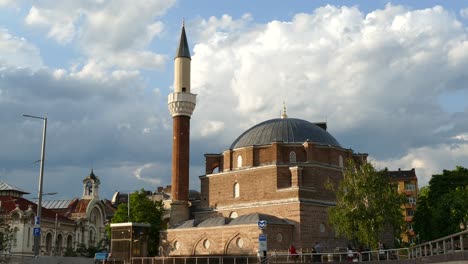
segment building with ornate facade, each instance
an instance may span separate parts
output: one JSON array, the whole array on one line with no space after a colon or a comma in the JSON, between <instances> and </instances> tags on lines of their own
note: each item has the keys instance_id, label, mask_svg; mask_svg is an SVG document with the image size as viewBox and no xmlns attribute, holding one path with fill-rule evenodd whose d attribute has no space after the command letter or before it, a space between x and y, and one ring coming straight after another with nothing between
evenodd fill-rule
<instances>
[{"instance_id":1,"label":"building with ornate facade","mask_svg":"<svg viewBox=\"0 0 468 264\"><path fill-rule=\"evenodd\" d=\"M234 140L228 150L218 154L205 154L205 174L200 177L200 200L198 206L193 206L188 200L189 187L188 183L190 118L195 106L195 95L190 93L190 55L184 26L175 58L175 71L174 92L168 96L168 103L173 119L173 154L170 228L161 233L161 249L163 255L226 255L255 254L259 249L258 245L259 235L267 238L268 251L276 250L285 251L292 244L297 248L311 247L318 241L324 249L333 249L338 246L346 246L344 239L337 239L333 230L329 223L327 209L335 205L335 194L325 185L330 184L337 185L342 178L343 163L348 159L353 159L359 163L366 162L367 154L360 154L342 146L327 130L327 123L314 123L300 119L287 117L285 108L281 118L268 120L251 127ZM267 225L264 229L259 229L257 221L266 221Z\"/></svg>"},{"instance_id":2,"label":"building with ornate facade","mask_svg":"<svg viewBox=\"0 0 468 264\"><path fill-rule=\"evenodd\" d=\"M96 246L98 242L106 240L105 227L107 216L113 209L104 202L99 199L99 189L100 181L92 170L89 175L83 179L83 194L81 198L76 198L69 200L51 200L42 202L42 213L40 238L41 242L40 254L45 255L63 255L67 248L75 250L80 243L87 247ZM0 212L6 220L15 231L15 237L8 248L11 253L33 254L33 229L35 226L34 220L37 210L37 204L33 201L24 198L23 195L30 193L0 181Z\"/></svg>"}]
</instances>

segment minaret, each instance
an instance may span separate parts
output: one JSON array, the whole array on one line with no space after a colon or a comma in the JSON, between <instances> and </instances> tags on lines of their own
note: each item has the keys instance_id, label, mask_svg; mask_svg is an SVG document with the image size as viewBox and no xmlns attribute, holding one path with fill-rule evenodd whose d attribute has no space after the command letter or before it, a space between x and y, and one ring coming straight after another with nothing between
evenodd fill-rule
<instances>
[{"instance_id":1,"label":"minaret","mask_svg":"<svg viewBox=\"0 0 468 264\"><path fill-rule=\"evenodd\" d=\"M185 26L183 23L179 44L174 61L174 92L168 95L168 106L173 118L172 177L172 199L170 225L174 226L176 224L189 219L188 197L189 189L189 163L190 141L190 119L196 104L196 95L191 93L190 80L190 72L191 60L190 53L185 32Z\"/></svg>"}]
</instances>

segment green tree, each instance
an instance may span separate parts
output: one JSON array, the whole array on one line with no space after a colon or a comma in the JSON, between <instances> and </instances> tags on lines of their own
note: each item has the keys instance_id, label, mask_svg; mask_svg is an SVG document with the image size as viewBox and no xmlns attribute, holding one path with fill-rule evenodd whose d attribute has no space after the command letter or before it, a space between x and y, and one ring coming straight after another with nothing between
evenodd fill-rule
<instances>
[{"instance_id":1,"label":"green tree","mask_svg":"<svg viewBox=\"0 0 468 264\"><path fill-rule=\"evenodd\" d=\"M162 201L158 201L154 202L147 197L147 192L143 189L138 192L132 193L130 196L130 215L128 215L128 208L127 204L120 204L117 209L112 219L112 223L134 222L141 223L147 223L151 225L149 232L148 253L151 257L157 255L159 240L159 231L164 228L162 218L164 210Z\"/></svg>"},{"instance_id":2,"label":"green tree","mask_svg":"<svg viewBox=\"0 0 468 264\"><path fill-rule=\"evenodd\" d=\"M432 234L433 230L432 225L433 225L432 220L432 210L430 206L429 197L428 199L429 193L429 186L425 186L420 189L418 193L417 208L414 214L414 218L413 219L414 225L413 227L415 232L418 236L419 240L418 242L424 241L428 241L432 239Z\"/></svg>"},{"instance_id":3,"label":"green tree","mask_svg":"<svg viewBox=\"0 0 468 264\"><path fill-rule=\"evenodd\" d=\"M434 205L438 203L442 196L454 190L458 187L463 187L468 185L468 169L460 166L456 166L455 170L443 170L442 174L433 175L429 183L430 188L429 189L429 197L430 203Z\"/></svg>"},{"instance_id":4,"label":"green tree","mask_svg":"<svg viewBox=\"0 0 468 264\"><path fill-rule=\"evenodd\" d=\"M8 223L7 219L7 215L0 212L0 252L9 251L11 248L12 243L14 243L16 238L16 232L19 230L15 227L16 228L12 228ZM2 209L1 207L0 210Z\"/></svg>"},{"instance_id":5,"label":"green tree","mask_svg":"<svg viewBox=\"0 0 468 264\"><path fill-rule=\"evenodd\" d=\"M404 201L404 197L397 192L396 185L390 182L384 171L378 171L369 163L359 165L350 159L343 173L344 178L340 183L336 191L336 206L330 209L329 214L330 221L338 235L344 235L355 244L367 246L371 248L377 247L378 241L386 230L390 228L394 235L399 237L403 223L403 217L401 205ZM333 189L331 185L328 186Z\"/></svg>"},{"instance_id":6,"label":"green tree","mask_svg":"<svg viewBox=\"0 0 468 264\"><path fill-rule=\"evenodd\" d=\"M414 228L419 237L421 242L432 240L458 232L462 227L466 228L468 220L468 169L458 166L453 170L444 170L442 174L433 175L425 192L420 192L418 199L418 205L414 219Z\"/></svg>"}]
</instances>

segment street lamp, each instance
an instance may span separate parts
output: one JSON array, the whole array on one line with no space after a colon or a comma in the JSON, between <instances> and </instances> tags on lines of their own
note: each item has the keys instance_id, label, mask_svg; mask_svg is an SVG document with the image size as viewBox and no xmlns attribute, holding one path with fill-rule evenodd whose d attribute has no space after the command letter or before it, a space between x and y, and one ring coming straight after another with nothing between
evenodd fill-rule
<instances>
[{"instance_id":1,"label":"street lamp","mask_svg":"<svg viewBox=\"0 0 468 264\"><path fill-rule=\"evenodd\" d=\"M38 190L37 216L35 221L34 236L34 254L35 258L39 257L40 251L40 226L41 216L42 202L43 174L44 170L45 152L46 135L47 123L47 117L43 117L28 115L24 115L22 116L31 118L40 119L44 121L41 156L40 165L39 185Z\"/></svg>"}]
</instances>

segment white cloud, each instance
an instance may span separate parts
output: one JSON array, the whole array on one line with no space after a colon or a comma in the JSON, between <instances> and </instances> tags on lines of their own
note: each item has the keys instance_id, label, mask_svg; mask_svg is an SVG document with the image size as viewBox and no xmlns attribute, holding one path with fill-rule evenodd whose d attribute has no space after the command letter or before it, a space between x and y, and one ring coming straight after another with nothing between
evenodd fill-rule
<instances>
[{"instance_id":1,"label":"white cloud","mask_svg":"<svg viewBox=\"0 0 468 264\"><path fill-rule=\"evenodd\" d=\"M59 43L65 43L69 42L74 38L75 34L75 27L73 24L74 16L77 14L71 14L71 16L68 14L59 12L55 12L55 10L46 9L42 9L32 6L29 13L25 19L26 25L34 25L46 28L48 28L48 37L55 39Z\"/></svg>"},{"instance_id":2,"label":"white cloud","mask_svg":"<svg viewBox=\"0 0 468 264\"><path fill-rule=\"evenodd\" d=\"M163 22L154 20L163 14L174 5L175 0L162 1L158 0L148 0L128 1L120 0L118 1L70 1L58 3L54 2L41 2L31 7L25 21L28 26L43 28L47 31L47 36L62 44L77 43L81 52L91 60L98 61L103 66L110 68L114 66L125 68L142 68L151 69L160 68L164 63L164 56L148 51L147 49L152 40L164 30Z\"/></svg>"},{"instance_id":3,"label":"white cloud","mask_svg":"<svg viewBox=\"0 0 468 264\"><path fill-rule=\"evenodd\" d=\"M433 174L440 174L444 170L453 170L457 165L467 167L466 161L468 160L468 143L462 143L460 144L455 144L451 145L447 144L440 144L435 146L431 146L412 149L409 149L407 154L398 159L392 160L376 160L375 163L378 168L382 168L387 167L391 170L396 170L400 168L404 170L415 168L418 181L420 187L427 185Z\"/></svg>"},{"instance_id":4,"label":"white cloud","mask_svg":"<svg viewBox=\"0 0 468 264\"><path fill-rule=\"evenodd\" d=\"M463 8L465 9L461 9L460 12L461 17L466 18L464 19L468 19L468 8Z\"/></svg>"},{"instance_id":5,"label":"white cloud","mask_svg":"<svg viewBox=\"0 0 468 264\"><path fill-rule=\"evenodd\" d=\"M156 185L161 184L161 183L160 179L156 178L154 174L151 173L157 168L157 164L149 163L148 163L136 169L135 170L133 174L139 180L150 183L154 185Z\"/></svg>"},{"instance_id":6,"label":"white cloud","mask_svg":"<svg viewBox=\"0 0 468 264\"><path fill-rule=\"evenodd\" d=\"M37 69L43 66L42 58L41 58L39 50L37 47L27 41L26 39L17 37L12 35L5 29L0 28L0 65L18 67L29 67L35 69Z\"/></svg>"},{"instance_id":7,"label":"white cloud","mask_svg":"<svg viewBox=\"0 0 468 264\"><path fill-rule=\"evenodd\" d=\"M415 167L421 183L427 182L429 175L458 165L467 166L465 137L468 132L468 112L446 113L437 99L443 94L467 90L468 77L467 30L452 13L439 7L412 11L400 6L388 5L383 9L364 14L356 7L342 7L326 6L309 13L296 14L290 21L273 21L257 25L249 14L237 19L227 15L198 20L187 25L187 34L190 41L197 40L192 58L192 91L197 94L197 106L192 117L191 174L204 173L202 152L222 152L247 128L267 119L278 117L285 100L289 116L312 121L328 121L329 130L345 147L368 153L379 163L392 169ZM41 124L19 118L22 113L47 114L49 118L48 172L56 187L64 173L76 177L87 175L83 167L93 167L109 190L123 188L137 190L151 178L151 184L169 183L172 122L167 109L166 92L163 81L150 89L140 69L155 69L164 64L167 57L147 50L165 29L159 18L173 5L174 1L123 1L42 1L29 11L28 25L44 29L50 38L66 46L77 44L79 56L68 69L48 69L43 67L40 51L26 40L12 36L6 31L0 31L0 113L4 127L1 142L2 148L16 151L0 152L0 159L5 179L19 178L20 174L37 177L36 168L20 169L38 157L30 150L40 147ZM200 181L193 176L191 186L196 189Z\"/></svg>"},{"instance_id":8,"label":"white cloud","mask_svg":"<svg viewBox=\"0 0 468 264\"><path fill-rule=\"evenodd\" d=\"M202 136L209 136L217 133L223 130L224 128L224 123L220 121L211 121L207 122L200 132Z\"/></svg>"},{"instance_id":9,"label":"white cloud","mask_svg":"<svg viewBox=\"0 0 468 264\"><path fill-rule=\"evenodd\" d=\"M10 6L16 4L14 3L18 1L13 0L0 0L0 7L5 6Z\"/></svg>"},{"instance_id":10,"label":"white cloud","mask_svg":"<svg viewBox=\"0 0 468 264\"><path fill-rule=\"evenodd\" d=\"M192 89L197 95L197 107L193 117L194 131L192 135L201 138L208 129L206 124L213 120L223 121L221 144L227 146L247 128L267 119L279 117L283 99L286 101L289 116L313 121L328 121L330 132L347 148L352 148L359 152L368 152L378 160L388 160L422 148L435 149L427 153L435 156L438 144L452 144L454 135L465 134L468 129L466 122L468 112L455 114L445 112L439 103L439 96L452 91L466 90L468 81L466 52L467 30L452 13L439 6L418 10L409 10L401 6L390 5L365 15L356 7L341 7L327 6L317 9L311 14L296 14L291 21L273 21L266 24L252 25L241 18L237 20L225 15L219 19L211 18L200 25L200 42L195 45L192 60ZM417 151L399 167L403 167L426 164L429 173L437 169L454 167L447 159L436 160L422 155L424 151ZM443 132L439 127L448 127Z\"/></svg>"}]
</instances>

